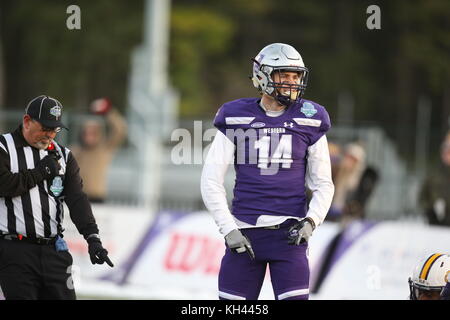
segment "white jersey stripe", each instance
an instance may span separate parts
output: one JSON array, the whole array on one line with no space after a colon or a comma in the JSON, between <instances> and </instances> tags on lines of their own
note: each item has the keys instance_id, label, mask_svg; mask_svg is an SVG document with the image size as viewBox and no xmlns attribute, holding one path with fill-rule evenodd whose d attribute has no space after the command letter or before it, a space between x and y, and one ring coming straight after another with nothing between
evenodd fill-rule
<instances>
[{"instance_id":1,"label":"white jersey stripe","mask_svg":"<svg viewBox=\"0 0 450 320\"><path fill-rule=\"evenodd\" d=\"M7 209L6 205L5 200L4 198L0 198L0 231L6 233L8 232L7 219ZM3 214L4 213L6 214Z\"/></svg>"},{"instance_id":2,"label":"white jersey stripe","mask_svg":"<svg viewBox=\"0 0 450 320\"><path fill-rule=\"evenodd\" d=\"M19 234L26 236L26 228L22 203L22 201L21 197L14 197L12 199L14 214L16 218L16 232Z\"/></svg>"},{"instance_id":3,"label":"white jersey stripe","mask_svg":"<svg viewBox=\"0 0 450 320\"><path fill-rule=\"evenodd\" d=\"M31 203L33 214L36 235L44 235L44 224L42 218L42 205L40 200L40 196L38 186L36 186L28 191L31 198ZM34 162L32 149L28 146L29 147L24 147L24 151L27 167L29 169L34 169Z\"/></svg>"},{"instance_id":4,"label":"white jersey stripe","mask_svg":"<svg viewBox=\"0 0 450 320\"><path fill-rule=\"evenodd\" d=\"M278 299L281 300L291 297L304 295L308 295L309 294L309 290L308 288L306 289L302 289L289 291L278 295Z\"/></svg>"},{"instance_id":5,"label":"white jersey stripe","mask_svg":"<svg viewBox=\"0 0 450 320\"><path fill-rule=\"evenodd\" d=\"M50 221L51 235L53 236L57 234L57 224L58 224L56 220L56 202L54 198L50 196L49 199L49 209ZM45 157L48 153L48 152L44 150L40 150L39 152L40 158L41 159ZM48 188L47 179L43 181L44 188L48 194Z\"/></svg>"},{"instance_id":6,"label":"white jersey stripe","mask_svg":"<svg viewBox=\"0 0 450 320\"><path fill-rule=\"evenodd\" d=\"M230 294L225 292L219 291L219 297L221 297L225 299L232 300L246 300L246 298L241 296Z\"/></svg>"},{"instance_id":7,"label":"white jersey stripe","mask_svg":"<svg viewBox=\"0 0 450 320\"><path fill-rule=\"evenodd\" d=\"M0 231L4 233L6 233L8 232L7 221L7 214L0 214ZM7 208L4 199L0 199L0 212L7 212Z\"/></svg>"},{"instance_id":8,"label":"white jersey stripe","mask_svg":"<svg viewBox=\"0 0 450 320\"><path fill-rule=\"evenodd\" d=\"M16 230L18 234L26 235L26 230L22 202L21 197L12 197L13 208L16 219ZM18 162L18 158L16 149L15 144L13 138L11 134L6 134L5 138L7 142L10 158L10 167L12 173L19 173Z\"/></svg>"},{"instance_id":9,"label":"white jersey stripe","mask_svg":"<svg viewBox=\"0 0 450 320\"><path fill-rule=\"evenodd\" d=\"M225 117L226 124L229 125L246 124L250 124L255 118L256 117Z\"/></svg>"},{"instance_id":10,"label":"white jersey stripe","mask_svg":"<svg viewBox=\"0 0 450 320\"><path fill-rule=\"evenodd\" d=\"M16 148L11 134L4 135L4 136L7 142L8 148L10 151L10 162L11 172L14 173L18 173L19 169L18 168L18 162Z\"/></svg>"},{"instance_id":11,"label":"white jersey stripe","mask_svg":"<svg viewBox=\"0 0 450 320\"><path fill-rule=\"evenodd\" d=\"M50 196L50 200L51 206L55 211L54 216L52 211L51 210L52 228L52 236L53 234L53 226L56 230L57 228L58 223L62 224L64 219L64 206L61 202L56 200L54 197ZM66 169L68 158L68 157L70 150L66 148L64 148L64 152L62 152L61 145L60 147L56 141L53 141L53 142L58 153L61 157L59 161L60 167L61 165L61 171L60 169L59 174L63 175L66 173ZM55 220L52 219L54 218Z\"/></svg>"},{"instance_id":12,"label":"white jersey stripe","mask_svg":"<svg viewBox=\"0 0 450 320\"><path fill-rule=\"evenodd\" d=\"M4 198L0 198L0 231L4 232L8 232L7 219L7 209L6 205L5 200ZM6 148L1 142L0 144L5 151L7 152ZM4 213L6 214L1 214Z\"/></svg>"},{"instance_id":13,"label":"white jersey stripe","mask_svg":"<svg viewBox=\"0 0 450 320\"><path fill-rule=\"evenodd\" d=\"M297 118L293 118L294 121L299 125L311 126L316 127L320 127L321 123L321 120L313 119Z\"/></svg>"}]
</instances>

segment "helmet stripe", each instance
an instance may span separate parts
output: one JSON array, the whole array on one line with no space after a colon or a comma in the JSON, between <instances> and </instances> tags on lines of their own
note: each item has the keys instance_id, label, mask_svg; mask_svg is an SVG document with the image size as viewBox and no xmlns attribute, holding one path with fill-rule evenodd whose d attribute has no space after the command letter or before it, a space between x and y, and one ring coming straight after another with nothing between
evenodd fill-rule
<instances>
[{"instance_id":1,"label":"helmet stripe","mask_svg":"<svg viewBox=\"0 0 450 320\"><path fill-rule=\"evenodd\" d=\"M443 255L444 254L440 254L436 253L429 257L425 263L420 274L420 279L425 280L427 279L429 272L432 266L437 259Z\"/></svg>"}]
</instances>

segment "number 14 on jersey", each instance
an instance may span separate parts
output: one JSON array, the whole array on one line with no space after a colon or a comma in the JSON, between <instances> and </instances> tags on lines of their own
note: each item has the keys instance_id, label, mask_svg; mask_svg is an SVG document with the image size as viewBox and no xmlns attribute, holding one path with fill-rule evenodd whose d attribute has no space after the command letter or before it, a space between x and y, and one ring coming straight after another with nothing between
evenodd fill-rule
<instances>
[{"instance_id":1,"label":"number 14 on jersey","mask_svg":"<svg viewBox=\"0 0 450 320\"><path fill-rule=\"evenodd\" d=\"M269 163L281 163L282 168L290 168L293 161L292 158L292 135L281 135L280 140L278 135L274 135L270 136L267 135L262 137L254 143L254 147L258 152L258 166L261 170L268 169ZM269 156L270 145L276 146L271 156Z\"/></svg>"}]
</instances>

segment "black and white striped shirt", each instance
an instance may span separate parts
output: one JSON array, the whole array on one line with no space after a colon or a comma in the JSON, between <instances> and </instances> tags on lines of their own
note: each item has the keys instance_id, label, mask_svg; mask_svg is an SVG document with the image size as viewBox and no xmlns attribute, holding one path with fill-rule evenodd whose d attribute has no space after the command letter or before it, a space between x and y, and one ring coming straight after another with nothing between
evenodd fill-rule
<instances>
[{"instance_id":1,"label":"black and white striped shirt","mask_svg":"<svg viewBox=\"0 0 450 320\"><path fill-rule=\"evenodd\" d=\"M79 175L79 167L69 149L54 143L57 150L61 156L59 162L61 166L60 175L64 176L63 184L64 189L60 197L56 198L49 194L50 182L44 179L36 168L37 162L49 153L45 150L40 150L30 146L23 137L21 126L15 132L0 135L0 229L1 233L18 234L31 238L42 237L52 237L62 233L62 226L64 215L63 201L67 204L70 211L70 216L80 233L86 237L90 234L99 232L86 195L82 190L82 181Z\"/></svg>"}]
</instances>

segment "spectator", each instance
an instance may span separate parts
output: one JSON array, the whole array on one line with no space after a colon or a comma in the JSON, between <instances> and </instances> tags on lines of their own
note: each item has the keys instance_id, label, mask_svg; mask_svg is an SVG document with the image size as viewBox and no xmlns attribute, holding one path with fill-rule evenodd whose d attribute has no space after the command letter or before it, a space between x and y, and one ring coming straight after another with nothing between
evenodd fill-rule
<instances>
[{"instance_id":1,"label":"spectator","mask_svg":"<svg viewBox=\"0 0 450 320\"><path fill-rule=\"evenodd\" d=\"M339 144L328 141L328 145L330 156L331 165L332 173L332 177L333 181L335 181L340 162L342 158L342 150L340 145Z\"/></svg>"},{"instance_id":2,"label":"spectator","mask_svg":"<svg viewBox=\"0 0 450 320\"><path fill-rule=\"evenodd\" d=\"M420 204L428 220L429 224L434 225L441 225L450 226L450 132L449 130L441 146L440 158L441 160L436 170L433 170L431 174L426 178L422 186L419 197Z\"/></svg>"},{"instance_id":3,"label":"spectator","mask_svg":"<svg viewBox=\"0 0 450 320\"><path fill-rule=\"evenodd\" d=\"M84 189L89 198L92 203L104 203L107 193L107 175L110 164L116 151L123 141L127 134L127 126L125 120L116 109L112 107L111 102L106 98L95 99L91 104L90 109L93 114L104 116L110 131L106 135L102 124L99 120L92 119L86 122L83 126L81 131L79 145L72 146L72 151L77 159L80 167L80 173L84 183Z\"/></svg>"},{"instance_id":4,"label":"spectator","mask_svg":"<svg viewBox=\"0 0 450 320\"><path fill-rule=\"evenodd\" d=\"M372 168L367 166L366 161L366 153L363 147L357 143L351 143L346 146L343 156L336 174L336 178L334 182L335 186L335 193L331 209L330 210L335 216L339 216L345 224L349 220L365 218L365 208L368 200L373 191L378 179L378 173Z\"/></svg>"},{"instance_id":5,"label":"spectator","mask_svg":"<svg viewBox=\"0 0 450 320\"><path fill-rule=\"evenodd\" d=\"M339 144L328 141L328 145L330 156L331 167L332 175L332 179L335 184L337 177L337 175L342 158L342 149L340 145ZM339 220L341 213L342 210L332 205L326 217L327 222L328 221L335 221Z\"/></svg>"}]
</instances>

